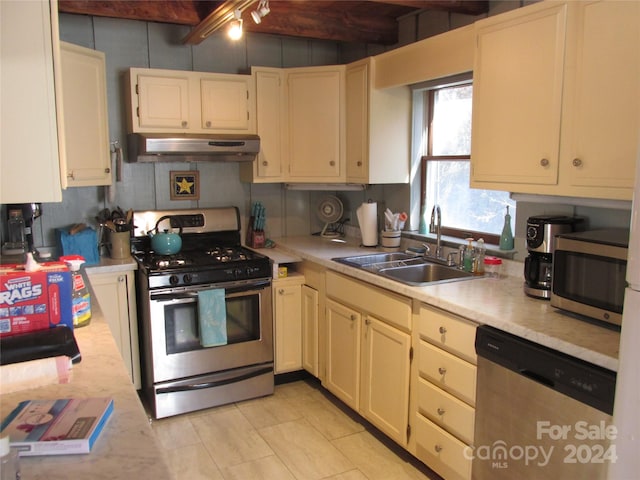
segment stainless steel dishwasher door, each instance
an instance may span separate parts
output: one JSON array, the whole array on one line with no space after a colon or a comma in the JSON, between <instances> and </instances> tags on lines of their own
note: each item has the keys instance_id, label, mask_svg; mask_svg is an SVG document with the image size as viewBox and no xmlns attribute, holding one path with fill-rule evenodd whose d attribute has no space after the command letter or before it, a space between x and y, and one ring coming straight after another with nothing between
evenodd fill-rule
<instances>
[{"instance_id":1,"label":"stainless steel dishwasher door","mask_svg":"<svg viewBox=\"0 0 640 480\"><path fill-rule=\"evenodd\" d=\"M520 363L537 360L519 346L512 352L520 357L507 367L484 358L478 350L475 436L471 477L476 480L577 479L606 479L608 465L615 460L615 430L611 415L558 391L564 389L559 383L532 372ZM597 390L612 401L610 375L600 376L599 366L594 372L580 369L569 372L572 367L580 367L580 363L567 366L551 355L553 363L551 372L561 376L568 372L567 383L578 385L581 390ZM615 372L612 377L615 386Z\"/></svg>"}]
</instances>

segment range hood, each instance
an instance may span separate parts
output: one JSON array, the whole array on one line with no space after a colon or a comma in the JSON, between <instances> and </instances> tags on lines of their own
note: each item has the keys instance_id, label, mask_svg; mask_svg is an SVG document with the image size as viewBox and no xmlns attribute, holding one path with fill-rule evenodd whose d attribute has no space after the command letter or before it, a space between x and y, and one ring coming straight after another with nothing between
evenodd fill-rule
<instances>
[{"instance_id":1,"label":"range hood","mask_svg":"<svg viewBox=\"0 0 640 480\"><path fill-rule=\"evenodd\" d=\"M164 134L137 133L128 135L128 162L175 162L179 161L190 162L208 161L231 162L253 161L259 152L260 146L260 138L256 135L248 134L244 135L238 134Z\"/></svg>"}]
</instances>

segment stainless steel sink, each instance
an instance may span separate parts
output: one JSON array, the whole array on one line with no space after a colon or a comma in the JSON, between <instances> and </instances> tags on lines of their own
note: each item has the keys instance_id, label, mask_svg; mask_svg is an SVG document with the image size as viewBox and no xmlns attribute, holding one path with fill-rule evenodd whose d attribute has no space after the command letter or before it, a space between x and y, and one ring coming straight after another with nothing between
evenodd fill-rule
<instances>
[{"instance_id":1,"label":"stainless steel sink","mask_svg":"<svg viewBox=\"0 0 640 480\"><path fill-rule=\"evenodd\" d=\"M391 253L378 253L347 257L333 258L334 261L353 267L368 271L411 286L424 286L432 284L479 278L471 273L452 267L431 262L422 256L399 252Z\"/></svg>"},{"instance_id":2,"label":"stainless steel sink","mask_svg":"<svg viewBox=\"0 0 640 480\"><path fill-rule=\"evenodd\" d=\"M445 282L477 278L472 273L439 264L431 263L424 263L420 264L379 269L378 274L401 282L409 285L422 286L438 282Z\"/></svg>"}]
</instances>

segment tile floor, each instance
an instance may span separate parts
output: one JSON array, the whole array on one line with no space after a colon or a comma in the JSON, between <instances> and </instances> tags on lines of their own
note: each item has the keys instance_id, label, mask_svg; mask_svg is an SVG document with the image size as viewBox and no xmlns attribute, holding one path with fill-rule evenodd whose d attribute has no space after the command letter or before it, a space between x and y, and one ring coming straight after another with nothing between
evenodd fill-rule
<instances>
[{"instance_id":1,"label":"tile floor","mask_svg":"<svg viewBox=\"0 0 640 480\"><path fill-rule=\"evenodd\" d=\"M420 480L440 478L340 403L314 380L301 380L276 386L274 395L159 420L152 421L152 426L166 455L167 462L177 479L240 480L266 479L283 480L309 480L322 479L345 480L398 480L403 479Z\"/></svg>"}]
</instances>

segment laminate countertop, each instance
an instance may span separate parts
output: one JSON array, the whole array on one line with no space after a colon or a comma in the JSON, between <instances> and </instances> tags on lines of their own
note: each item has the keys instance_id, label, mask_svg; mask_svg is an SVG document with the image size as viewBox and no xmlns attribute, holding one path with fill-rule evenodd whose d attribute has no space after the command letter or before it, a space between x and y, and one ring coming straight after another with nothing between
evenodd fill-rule
<instances>
[{"instance_id":1,"label":"laminate countertop","mask_svg":"<svg viewBox=\"0 0 640 480\"><path fill-rule=\"evenodd\" d=\"M72 366L72 381L67 384L51 385L0 395L0 414L3 418L23 400L99 397L110 397L114 399L114 411L89 454L52 456L20 457L22 478L32 480L88 480L141 479L168 480L173 478L165 462L146 413L132 384L108 326L93 295L92 300L92 318L89 325L75 330L74 334L82 356L82 361Z\"/></svg>"},{"instance_id":2,"label":"laminate countertop","mask_svg":"<svg viewBox=\"0 0 640 480\"><path fill-rule=\"evenodd\" d=\"M420 287L408 286L381 276L336 262L331 258L374 253L382 250L373 248L361 247L358 240L347 238L345 244L317 236L275 238L277 256L286 258L286 254L319 264L328 269L336 271L447 311L477 323L491 326L610 370L617 371L620 335L619 331L588 320L567 314L551 306L548 300L532 298L523 293L523 266L522 262L504 261L503 271L507 274L498 279L482 277L466 280ZM270 256L269 249L260 249L261 253Z\"/></svg>"}]
</instances>

